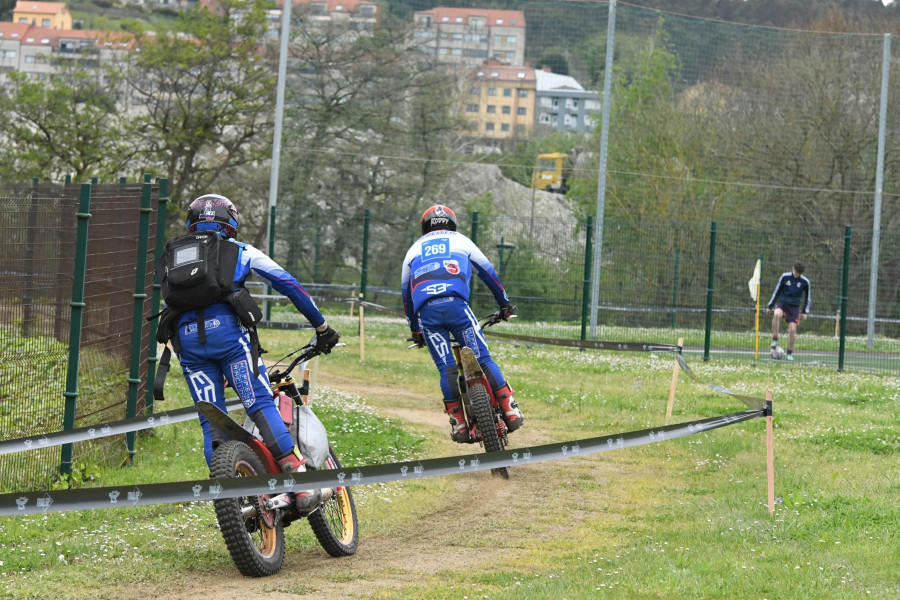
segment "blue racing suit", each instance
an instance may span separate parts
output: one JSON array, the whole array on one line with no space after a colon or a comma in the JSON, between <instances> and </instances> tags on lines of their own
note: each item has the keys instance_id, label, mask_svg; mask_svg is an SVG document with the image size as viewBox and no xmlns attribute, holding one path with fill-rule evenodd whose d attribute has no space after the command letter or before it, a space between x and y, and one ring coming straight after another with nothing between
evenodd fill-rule
<instances>
[{"instance_id":1,"label":"blue racing suit","mask_svg":"<svg viewBox=\"0 0 900 600\"><path fill-rule=\"evenodd\" d=\"M264 442L277 459L292 452L295 444L276 407L263 361L258 359L258 376L254 376L250 335L229 304L220 301L203 308L206 337L205 344L198 340L197 311L189 310L178 316L177 333L180 349L178 357L195 404L199 401L213 402L221 410L226 411L224 385L226 378L239 397L247 413L256 425ZM228 239L241 247L234 277L235 288L242 286L251 271L271 283L272 287L290 299L294 305L315 328L326 321L312 299L295 278L264 253L252 246ZM208 465L212 459L214 433L205 417L200 416L204 439L204 453Z\"/></svg>"},{"instance_id":2,"label":"blue racing suit","mask_svg":"<svg viewBox=\"0 0 900 600\"><path fill-rule=\"evenodd\" d=\"M401 287L405 313L411 332L423 334L432 358L440 373L440 382L445 404L460 398L457 380L458 369L451 348L451 334L464 345L470 347L484 370L493 389L502 388L506 382L498 366L491 357L484 337L477 320L468 303L471 277L474 270L490 290L501 309L509 304L509 299L490 262L474 242L461 233L440 229L422 236L411 246L403 262Z\"/></svg>"}]
</instances>

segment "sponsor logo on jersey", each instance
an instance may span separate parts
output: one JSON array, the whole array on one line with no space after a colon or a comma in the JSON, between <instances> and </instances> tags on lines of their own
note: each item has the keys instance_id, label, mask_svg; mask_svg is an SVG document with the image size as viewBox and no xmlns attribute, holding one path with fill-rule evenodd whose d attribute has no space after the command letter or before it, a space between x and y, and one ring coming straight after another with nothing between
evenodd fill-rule
<instances>
[{"instance_id":1,"label":"sponsor logo on jersey","mask_svg":"<svg viewBox=\"0 0 900 600\"><path fill-rule=\"evenodd\" d=\"M444 293L449 287L449 284L445 283L435 283L427 286L422 289L423 292L429 295L436 295Z\"/></svg>"},{"instance_id":2,"label":"sponsor logo on jersey","mask_svg":"<svg viewBox=\"0 0 900 600\"><path fill-rule=\"evenodd\" d=\"M207 319L204 324L206 331L217 328L222 324L218 319L213 318L214 319ZM186 324L185 333L186 335L197 334L197 326L196 322Z\"/></svg>"},{"instance_id":3,"label":"sponsor logo on jersey","mask_svg":"<svg viewBox=\"0 0 900 600\"><path fill-rule=\"evenodd\" d=\"M439 268L439 263L433 262L424 265L415 270L414 274L414 278L417 278L424 274L435 270Z\"/></svg>"},{"instance_id":4,"label":"sponsor logo on jersey","mask_svg":"<svg viewBox=\"0 0 900 600\"><path fill-rule=\"evenodd\" d=\"M454 275L459 274L460 270L459 266L458 261L454 260L443 260L443 265L447 272Z\"/></svg>"},{"instance_id":5,"label":"sponsor logo on jersey","mask_svg":"<svg viewBox=\"0 0 900 600\"><path fill-rule=\"evenodd\" d=\"M253 393L252 383L250 377L250 371L248 363L245 359L231 365L230 370L229 382L240 398L246 409L252 407L255 403L256 399Z\"/></svg>"},{"instance_id":6,"label":"sponsor logo on jersey","mask_svg":"<svg viewBox=\"0 0 900 600\"><path fill-rule=\"evenodd\" d=\"M473 328L469 328L463 331L464 344L473 350L474 355L476 358L480 357L480 352L476 337L475 332Z\"/></svg>"}]
</instances>

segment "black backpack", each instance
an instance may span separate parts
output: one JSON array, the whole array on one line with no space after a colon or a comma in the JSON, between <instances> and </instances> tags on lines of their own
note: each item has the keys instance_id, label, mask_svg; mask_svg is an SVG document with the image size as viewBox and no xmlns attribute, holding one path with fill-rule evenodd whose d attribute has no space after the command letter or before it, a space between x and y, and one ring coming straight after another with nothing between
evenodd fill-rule
<instances>
[{"instance_id":1,"label":"black backpack","mask_svg":"<svg viewBox=\"0 0 900 600\"><path fill-rule=\"evenodd\" d=\"M240 250L238 245L229 241L214 231L201 231L176 238L167 243L165 249L156 266L156 271L160 278L162 297L167 306L178 312L199 309L222 300L233 291L234 284L233 280Z\"/></svg>"},{"instance_id":2,"label":"black backpack","mask_svg":"<svg viewBox=\"0 0 900 600\"><path fill-rule=\"evenodd\" d=\"M163 386L169 367L171 352L167 342L172 341L178 351L178 339L175 330L179 316L183 311L197 310L198 337L201 344L206 342L204 307L217 302L225 302L232 306L241 322L249 329L254 376L258 376L258 355L265 351L260 347L255 327L263 315L247 290L242 285L235 289L234 277L242 245L229 241L214 231L199 231L170 240L156 265L156 272L160 281L162 295L166 306L162 312L147 319L160 318L156 337L158 342L167 345L160 359L154 386L154 398L163 401Z\"/></svg>"}]
</instances>

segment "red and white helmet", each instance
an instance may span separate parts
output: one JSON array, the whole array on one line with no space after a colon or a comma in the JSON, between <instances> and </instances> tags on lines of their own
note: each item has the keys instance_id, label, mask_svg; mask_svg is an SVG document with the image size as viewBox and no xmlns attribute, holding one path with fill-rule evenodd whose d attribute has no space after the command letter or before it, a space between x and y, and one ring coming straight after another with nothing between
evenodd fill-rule
<instances>
[{"instance_id":1,"label":"red and white helmet","mask_svg":"<svg viewBox=\"0 0 900 600\"><path fill-rule=\"evenodd\" d=\"M438 204L430 207L424 212L421 218L422 231L423 235L432 231L444 230L457 231L457 219L455 213L449 208L443 205Z\"/></svg>"}]
</instances>

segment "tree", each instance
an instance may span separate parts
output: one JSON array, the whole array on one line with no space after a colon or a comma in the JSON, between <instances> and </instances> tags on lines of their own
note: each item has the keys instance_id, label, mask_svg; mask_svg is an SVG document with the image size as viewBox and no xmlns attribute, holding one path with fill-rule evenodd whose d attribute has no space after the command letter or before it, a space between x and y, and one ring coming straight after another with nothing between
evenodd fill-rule
<instances>
[{"instance_id":1,"label":"tree","mask_svg":"<svg viewBox=\"0 0 900 600\"><path fill-rule=\"evenodd\" d=\"M218 188L224 175L265 160L270 154L274 98L275 68L271 48L264 44L267 28L265 4L233 0L222 0L216 14L203 7L183 11L174 30L153 36L144 31L135 31L140 52L133 54L126 72L131 92L143 109L133 122L141 133L140 157L167 177L171 183L170 222L179 221L189 198L211 191L227 194L229 190Z\"/></svg>"},{"instance_id":2,"label":"tree","mask_svg":"<svg viewBox=\"0 0 900 600\"><path fill-rule=\"evenodd\" d=\"M117 80L109 78L103 84L97 72L86 70L73 61L60 64L58 71L44 80L30 79L25 73L13 71L8 74L8 83L0 97L0 110L5 116L0 122L0 137L7 148L4 153L7 158L0 167L0 178L19 183L34 178L60 179L69 173L76 182L94 176L105 178L117 176L134 154L129 140L127 120L117 105L119 88Z\"/></svg>"},{"instance_id":3,"label":"tree","mask_svg":"<svg viewBox=\"0 0 900 600\"><path fill-rule=\"evenodd\" d=\"M287 256L283 261L292 270L307 277L317 273L324 281L341 281L341 266L354 264L360 259L363 217L368 208L378 235L370 235L373 245L369 255L379 257L378 266L400 263L398 236L406 243L410 223L414 223L448 169L445 157L450 136L459 126L452 114L457 104L456 84L451 74L408 45L406 26L387 25L375 31L358 33L341 23L314 23L300 10L292 27L292 59L286 104L286 134L284 142L283 177L278 196L279 232ZM331 267L315 271L312 229L322 230L319 261ZM369 276L394 285L387 269L377 272L373 268ZM348 277L357 278L358 269L353 267Z\"/></svg>"}]
</instances>

